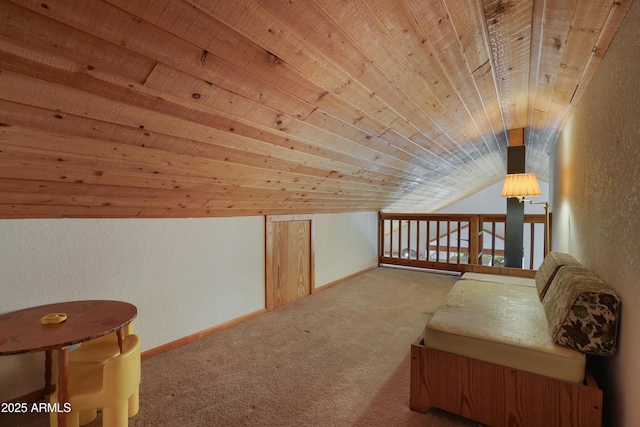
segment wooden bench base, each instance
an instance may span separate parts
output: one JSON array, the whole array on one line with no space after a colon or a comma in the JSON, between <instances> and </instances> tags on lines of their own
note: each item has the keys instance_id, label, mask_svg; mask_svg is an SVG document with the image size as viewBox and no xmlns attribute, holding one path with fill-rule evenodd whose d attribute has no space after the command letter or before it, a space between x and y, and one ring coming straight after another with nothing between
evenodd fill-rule
<instances>
[{"instance_id":1,"label":"wooden bench base","mask_svg":"<svg viewBox=\"0 0 640 427\"><path fill-rule=\"evenodd\" d=\"M585 384L572 383L426 347L421 337L411 346L411 368L410 409L423 413L432 406L494 427L509 426L551 426L602 427L602 392L588 370Z\"/></svg>"}]
</instances>

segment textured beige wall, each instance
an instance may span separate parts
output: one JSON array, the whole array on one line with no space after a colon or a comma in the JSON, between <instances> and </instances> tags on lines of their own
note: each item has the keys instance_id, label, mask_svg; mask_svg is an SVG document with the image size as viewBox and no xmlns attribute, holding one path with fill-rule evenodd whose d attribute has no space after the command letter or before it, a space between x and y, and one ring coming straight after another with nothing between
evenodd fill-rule
<instances>
[{"instance_id":1,"label":"textured beige wall","mask_svg":"<svg viewBox=\"0 0 640 427\"><path fill-rule=\"evenodd\" d=\"M236 218L160 219L80 219L0 220L0 313L62 301L93 299L113 299L127 301L137 306L138 314L135 320L135 331L140 335L142 351L159 346L264 308L264 217L242 217ZM36 391L43 386L44 370L44 353L0 357L0 402Z\"/></svg>"},{"instance_id":2,"label":"textured beige wall","mask_svg":"<svg viewBox=\"0 0 640 427\"><path fill-rule=\"evenodd\" d=\"M327 214L319 214L314 216L315 232L315 286L320 287L366 269L377 266L378 262L377 244L378 234L378 212L359 212L357 213Z\"/></svg>"},{"instance_id":3,"label":"textured beige wall","mask_svg":"<svg viewBox=\"0 0 640 427\"><path fill-rule=\"evenodd\" d=\"M161 219L80 219L0 220L0 314L32 306L68 300L101 299L116 299L130 302L138 307L135 329L141 338L143 352L223 323L263 309L265 301L264 290L264 217L238 217L234 218ZM316 285L320 286L377 264L377 212L318 215L316 227ZM35 354L0 357L0 401L4 402L37 390L43 386L44 370L44 353Z\"/></svg>"},{"instance_id":4,"label":"textured beige wall","mask_svg":"<svg viewBox=\"0 0 640 427\"><path fill-rule=\"evenodd\" d=\"M616 290L622 300L622 314L617 355L605 358L595 358L598 378L605 391L605 426L637 426L640 421L640 323L640 176L640 4L636 1L629 12L582 99L574 112L557 145L553 158L553 174L554 250L569 252Z\"/></svg>"}]
</instances>

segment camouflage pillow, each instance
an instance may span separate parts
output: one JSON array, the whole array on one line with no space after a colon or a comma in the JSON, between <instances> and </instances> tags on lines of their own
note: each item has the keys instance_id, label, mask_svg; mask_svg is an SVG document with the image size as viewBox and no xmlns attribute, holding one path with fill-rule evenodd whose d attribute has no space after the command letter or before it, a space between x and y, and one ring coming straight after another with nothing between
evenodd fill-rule
<instances>
[{"instance_id":1,"label":"camouflage pillow","mask_svg":"<svg viewBox=\"0 0 640 427\"><path fill-rule=\"evenodd\" d=\"M543 301L543 305L553 340L560 345L572 348L581 352L602 355L612 355L615 350L620 301L616 293L591 271L579 266L563 266L558 271Z\"/></svg>"},{"instance_id":2,"label":"camouflage pillow","mask_svg":"<svg viewBox=\"0 0 640 427\"><path fill-rule=\"evenodd\" d=\"M573 265L580 266L581 264L572 256L568 254L557 252L550 252L544 259L534 277L540 301L542 301L559 268L565 265Z\"/></svg>"}]
</instances>

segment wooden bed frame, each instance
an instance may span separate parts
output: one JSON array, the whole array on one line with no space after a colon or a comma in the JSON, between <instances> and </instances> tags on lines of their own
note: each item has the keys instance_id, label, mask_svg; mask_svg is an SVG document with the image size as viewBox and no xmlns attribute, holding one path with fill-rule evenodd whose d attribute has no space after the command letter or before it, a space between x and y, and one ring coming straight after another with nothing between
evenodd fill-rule
<instances>
[{"instance_id":1,"label":"wooden bed frame","mask_svg":"<svg viewBox=\"0 0 640 427\"><path fill-rule=\"evenodd\" d=\"M509 426L551 426L602 427L602 392L587 369L585 384L576 384L447 352L426 347L422 336L411 346L411 368L410 409L423 413L432 406L494 427Z\"/></svg>"}]
</instances>

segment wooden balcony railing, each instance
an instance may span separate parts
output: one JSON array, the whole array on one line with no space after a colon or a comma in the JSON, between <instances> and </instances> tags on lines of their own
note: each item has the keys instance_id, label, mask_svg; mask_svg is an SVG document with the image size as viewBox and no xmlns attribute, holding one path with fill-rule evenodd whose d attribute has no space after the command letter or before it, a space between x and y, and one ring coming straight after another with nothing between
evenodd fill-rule
<instances>
[{"instance_id":1,"label":"wooden balcony railing","mask_svg":"<svg viewBox=\"0 0 640 427\"><path fill-rule=\"evenodd\" d=\"M544 215L525 215L524 226L523 269L503 267L505 228L506 215L494 214L477 215L471 214L391 214L379 213L379 263L414 267L462 272L472 271L532 277L545 256Z\"/></svg>"}]
</instances>

